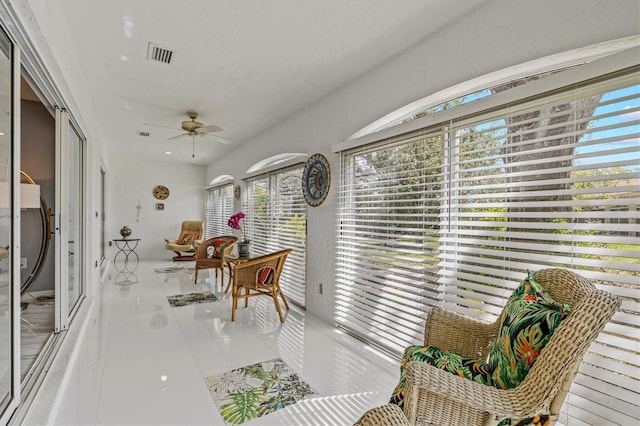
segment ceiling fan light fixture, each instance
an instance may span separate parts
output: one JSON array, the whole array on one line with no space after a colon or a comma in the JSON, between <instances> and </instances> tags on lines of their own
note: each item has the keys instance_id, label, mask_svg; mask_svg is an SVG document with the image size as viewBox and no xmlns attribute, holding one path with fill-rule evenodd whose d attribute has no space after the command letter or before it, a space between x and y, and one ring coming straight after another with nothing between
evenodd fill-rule
<instances>
[{"instance_id":1,"label":"ceiling fan light fixture","mask_svg":"<svg viewBox=\"0 0 640 426\"><path fill-rule=\"evenodd\" d=\"M200 115L196 112L188 111L187 114L191 120L181 121L181 129L175 129L184 131L185 132L168 138L170 140L180 139L186 137L192 137L192 158L195 158L195 137L198 136L224 144L229 144L233 142L229 139L211 134L212 133L222 131L223 129L216 125L205 125L202 123L195 120ZM175 128L163 125L144 123L146 125L173 129ZM168 156L171 152L165 152Z\"/></svg>"}]
</instances>

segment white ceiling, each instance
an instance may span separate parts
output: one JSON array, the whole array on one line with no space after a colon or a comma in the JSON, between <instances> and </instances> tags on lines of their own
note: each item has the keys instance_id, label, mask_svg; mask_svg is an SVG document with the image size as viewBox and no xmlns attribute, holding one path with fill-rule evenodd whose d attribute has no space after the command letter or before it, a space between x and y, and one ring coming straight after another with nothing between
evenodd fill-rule
<instances>
[{"instance_id":1,"label":"white ceiling","mask_svg":"<svg viewBox=\"0 0 640 426\"><path fill-rule=\"evenodd\" d=\"M457 20L485 0L134 0L60 0L102 129L111 153L117 154L124 151L135 157L196 164L206 164L361 75L383 62ZM215 134L234 140L233 145L223 145L200 137L195 140L196 157L191 159L192 141L189 137L170 141L166 138L177 135L188 110L200 112L199 122L221 126L224 130ZM146 59L149 41L174 51L172 63L168 65ZM138 130L151 132L148 138L137 136ZM155 123L169 128L147 126L142 123ZM166 156L163 151L172 151L174 155Z\"/></svg>"}]
</instances>

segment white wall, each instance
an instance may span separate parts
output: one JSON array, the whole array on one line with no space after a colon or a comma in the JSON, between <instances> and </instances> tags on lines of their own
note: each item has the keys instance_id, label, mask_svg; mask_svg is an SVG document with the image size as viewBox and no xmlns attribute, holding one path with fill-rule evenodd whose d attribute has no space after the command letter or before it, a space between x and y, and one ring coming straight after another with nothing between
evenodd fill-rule
<instances>
[{"instance_id":1,"label":"white wall","mask_svg":"<svg viewBox=\"0 0 640 426\"><path fill-rule=\"evenodd\" d=\"M185 220L204 220L204 186L206 170L204 166L174 164L170 163L143 161L139 159L119 158L112 161L107 178L109 182L108 199L108 239L121 238L119 231L125 224L133 230L130 238L141 238L136 252L141 259L165 259L170 261L174 253L165 249L164 238L178 238L181 222ZM166 200L160 201L153 198L152 191L156 185L163 185L169 188L171 194ZM137 207L139 201L142 207L142 221L137 221ZM155 210L155 206L159 201L165 204L164 211ZM112 260L117 251L114 245L107 253Z\"/></svg>"},{"instance_id":2,"label":"white wall","mask_svg":"<svg viewBox=\"0 0 640 426\"><path fill-rule=\"evenodd\" d=\"M283 152L320 152L326 155L332 166L332 185L329 197L320 208L309 208L308 219L307 264L307 310L329 321L332 316L333 302L336 193L339 182L339 155L331 152L331 146L339 143L363 127L394 110L419 99L455 85L502 69L562 52L640 33L640 4L635 0L607 1L595 0L533 1L525 0L495 0L485 4L456 23L388 61L267 131L207 167L207 181L221 174L234 175L238 184L243 175L237 173L266 157ZM324 295L319 294L317 285L325 283Z\"/></svg>"}]
</instances>

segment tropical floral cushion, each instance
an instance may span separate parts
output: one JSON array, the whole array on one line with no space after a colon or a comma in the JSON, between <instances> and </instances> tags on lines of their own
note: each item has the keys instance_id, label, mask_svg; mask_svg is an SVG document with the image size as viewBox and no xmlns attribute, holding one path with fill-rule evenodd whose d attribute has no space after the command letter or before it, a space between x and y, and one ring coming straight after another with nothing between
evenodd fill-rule
<instances>
[{"instance_id":1,"label":"tropical floral cushion","mask_svg":"<svg viewBox=\"0 0 640 426\"><path fill-rule=\"evenodd\" d=\"M198 233L192 232L185 232L182 236L179 242L179 244L184 245L190 244L194 241L198 239Z\"/></svg>"},{"instance_id":2,"label":"tropical floral cushion","mask_svg":"<svg viewBox=\"0 0 640 426\"><path fill-rule=\"evenodd\" d=\"M524 378L560 323L570 313L570 306L556 302L536 280L534 274L529 272L528 276L514 292L505 306L506 314L500 327L496 341L489 354L488 361L488 367L490 371L490 383L495 387L503 389L510 389L516 387Z\"/></svg>"},{"instance_id":3,"label":"tropical floral cushion","mask_svg":"<svg viewBox=\"0 0 640 426\"><path fill-rule=\"evenodd\" d=\"M552 423L549 415L538 415L528 418L519 420L511 419L505 419L500 422L497 426L548 426Z\"/></svg>"},{"instance_id":4,"label":"tropical floral cushion","mask_svg":"<svg viewBox=\"0 0 640 426\"><path fill-rule=\"evenodd\" d=\"M450 372L457 375L482 384L488 384L489 376L486 363L480 360L445 351L439 348L431 346L410 346L405 351L401 363L401 368L400 381L393 391L390 402L398 405L404 409L404 398L406 387L406 380L405 367L408 362L415 361L425 362L436 367Z\"/></svg>"},{"instance_id":5,"label":"tropical floral cushion","mask_svg":"<svg viewBox=\"0 0 640 426\"><path fill-rule=\"evenodd\" d=\"M214 241L212 245L213 249L210 256L208 251L207 256L210 257L218 258L222 257L224 251L231 243L231 241L227 239L218 239Z\"/></svg>"}]
</instances>

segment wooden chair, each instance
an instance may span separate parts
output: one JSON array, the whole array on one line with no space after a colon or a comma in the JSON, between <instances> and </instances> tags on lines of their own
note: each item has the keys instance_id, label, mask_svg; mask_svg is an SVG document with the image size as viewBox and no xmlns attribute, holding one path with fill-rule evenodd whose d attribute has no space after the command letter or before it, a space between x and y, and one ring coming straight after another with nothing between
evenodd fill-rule
<instances>
[{"instance_id":1,"label":"wooden chair","mask_svg":"<svg viewBox=\"0 0 640 426\"><path fill-rule=\"evenodd\" d=\"M524 419L541 414L550 416L550 424L554 424L584 355L588 348L615 313L621 302L620 298L599 290L588 280L569 270L552 268L539 271L533 275L555 301L570 305L572 311L560 324L522 381L515 388L503 389L472 381L424 362L409 361L406 365L406 387L403 411L394 403L368 410L355 425L495 425L504 419ZM429 312L425 327L424 344L478 359L486 359L506 314L505 309L495 323L487 323L439 308L432 308Z\"/></svg>"},{"instance_id":2,"label":"wooden chair","mask_svg":"<svg viewBox=\"0 0 640 426\"><path fill-rule=\"evenodd\" d=\"M197 245L195 252L195 271L194 284L197 283L199 270L206 269L215 269L216 282L219 270L221 273L221 286L224 286L224 276L225 256L229 256L238 240L235 236L230 235L228 236L220 236L209 239ZM231 282L231 268L228 264L230 276L229 283ZM224 291L228 290L229 284Z\"/></svg>"},{"instance_id":3,"label":"wooden chair","mask_svg":"<svg viewBox=\"0 0 640 426\"><path fill-rule=\"evenodd\" d=\"M172 251L176 254L173 258L174 261L189 261L194 259L195 245L202 242L204 239L204 230L203 221L199 220L182 221L180 233L177 239L165 239L166 245L166 249ZM190 254L182 254L182 252L186 252Z\"/></svg>"},{"instance_id":4,"label":"wooden chair","mask_svg":"<svg viewBox=\"0 0 640 426\"><path fill-rule=\"evenodd\" d=\"M235 314L239 299L245 299L245 307L248 307L248 298L256 296L267 296L272 298L281 322L284 322L283 314L277 297L280 296L287 310L289 310L289 305L279 285L279 279L287 257L292 251L292 249L286 249L237 263L234 268L233 273L232 302L232 316L231 320L235 321Z\"/></svg>"}]
</instances>

